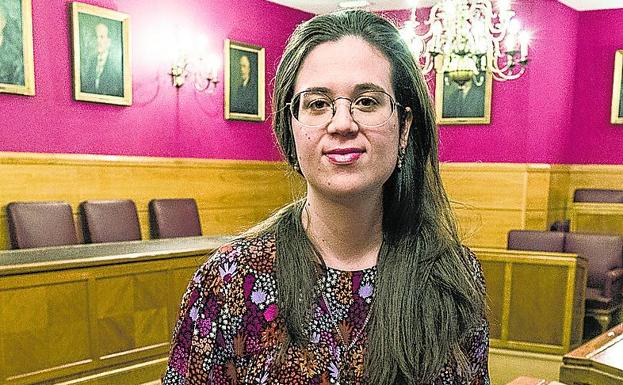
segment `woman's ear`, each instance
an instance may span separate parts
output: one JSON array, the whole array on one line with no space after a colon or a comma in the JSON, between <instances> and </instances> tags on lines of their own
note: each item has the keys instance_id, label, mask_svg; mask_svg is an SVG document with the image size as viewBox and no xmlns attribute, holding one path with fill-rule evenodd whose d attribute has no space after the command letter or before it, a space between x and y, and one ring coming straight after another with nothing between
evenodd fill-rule
<instances>
[{"instance_id":1,"label":"woman's ear","mask_svg":"<svg viewBox=\"0 0 623 385\"><path fill-rule=\"evenodd\" d=\"M409 134L413 119L413 115L412 111L410 107L405 107L405 115L404 119L402 132L400 134L400 142L399 144L401 149L406 149L406 148L408 141Z\"/></svg>"}]
</instances>

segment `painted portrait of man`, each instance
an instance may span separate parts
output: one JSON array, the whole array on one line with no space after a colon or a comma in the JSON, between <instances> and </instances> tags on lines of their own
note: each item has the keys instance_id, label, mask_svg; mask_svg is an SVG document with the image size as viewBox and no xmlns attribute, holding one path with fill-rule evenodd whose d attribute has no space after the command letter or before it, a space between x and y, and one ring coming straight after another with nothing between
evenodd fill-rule
<instances>
[{"instance_id":1,"label":"painted portrait of man","mask_svg":"<svg viewBox=\"0 0 623 385\"><path fill-rule=\"evenodd\" d=\"M230 111L234 113L241 113L254 115L258 114L258 78L257 53L250 52L242 50L232 49L231 54L230 69L231 79L230 88L231 96Z\"/></svg>"},{"instance_id":2,"label":"painted portrait of man","mask_svg":"<svg viewBox=\"0 0 623 385\"><path fill-rule=\"evenodd\" d=\"M0 84L7 84L25 86L24 60L23 53L24 51L23 44L22 8L20 0L6 0L0 2Z\"/></svg>"},{"instance_id":3,"label":"painted portrait of man","mask_svg":"<svg viewBox=\"0 0 623 385\"><path fill-rule=\"evenodd\" d=\"M443 118L470 118L483 117L485 112L485 90L484 83L480 85L475 84L472 80L468 80L464 84L460 85L450 80L448 85L444 84L443 103Z\"/></svg>"},{"instance_id":4,"label":"painted portrait of man","mask_svg":"<svg viewBox=\"0 0 623 385\"><path fill-rule=\"evenodd\" d=\"M124 89L122 47L123 43L121 22L87 14L79 14L80 42L80 92L113 96L123 96Z\"/></svg>"}]
</instances>

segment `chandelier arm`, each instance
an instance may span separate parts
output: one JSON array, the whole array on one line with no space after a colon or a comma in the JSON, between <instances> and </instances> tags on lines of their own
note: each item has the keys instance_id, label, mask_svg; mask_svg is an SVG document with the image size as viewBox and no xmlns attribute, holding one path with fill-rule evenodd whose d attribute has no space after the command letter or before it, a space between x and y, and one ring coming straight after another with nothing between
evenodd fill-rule
<instances>
[{"instance_id":1,"label":"chandelier arm","mask_svg":"<svg viewBox=\"0 0 623 385\"><path fill-rule=\"evenodd\" d=\"M498 81L503 81L514 80L518 78L524 74L525 72L525 67L522 66L520 70L516 73L510 75L504 74L500 74L493 71L492 72L493 78Z\"/></svg>"}]
</instances>

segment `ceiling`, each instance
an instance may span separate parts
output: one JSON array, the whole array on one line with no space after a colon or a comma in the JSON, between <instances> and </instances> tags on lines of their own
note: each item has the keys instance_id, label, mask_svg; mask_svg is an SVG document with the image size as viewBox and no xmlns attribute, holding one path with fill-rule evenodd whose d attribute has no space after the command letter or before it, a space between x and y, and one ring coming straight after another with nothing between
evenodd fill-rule
<instances>
[{"instance_id":1,"label":"ceiling","mask_svg":"<svg viewBox=\"0 0 623 385\"><path fill-rule=\"evenodd\" d=\"M316 14L331 12L338 9L338 4L343 0L267 0L275 3ZM412 7L413 3L417 3L418 7L425 6L430 6L436 2L435 0L368 0L371 5L366 8L374 11L381 10L386 10L407 9ZM591 10L619 8L623 8L622 0L557 0L570 7L580 11Z\"/></svg>"}]
</instances>

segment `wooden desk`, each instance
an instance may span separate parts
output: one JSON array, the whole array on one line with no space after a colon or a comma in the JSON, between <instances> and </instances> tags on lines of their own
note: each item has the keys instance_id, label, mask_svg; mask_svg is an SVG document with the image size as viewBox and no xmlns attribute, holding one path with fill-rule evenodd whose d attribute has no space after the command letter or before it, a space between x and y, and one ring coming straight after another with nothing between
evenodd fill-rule
<instances>
[{"instance_id":1,"label":"wooden desk","mask_svg":"<svg viewBox=\"0 0 623 385\"><path fill-rule=\"evenodd\" d=\"M618 235L623 234L623 203L577 203L573 202L571 206L570 211L570 217L571 231L595 233L612 234Z\"/></svg>"},{"instance_id":2,"label":"wooden desk","mask_svg":"<svg viewBox=\"0 0 623 385\"><path fill-rule=\"evenodd\" d=\"M563 355L581 343L587 273L587 260L574 254L520 251L496 249L472 248L482 265L487 286L488 317L490 325L490 343L492 347L530 352Z\"/></svg>"},{"instance_id":3,"label":"wooden desk","mask_svg":"<svg viewBox=\"0 0 623 385\"><path fill-rule=\"evenodd\" d=\"M505 385L565 385L561 383L556 381L550 381L542 379L535 378L531 377L524 376L520 377L519 377L508 383Z\"/></svg>"},{"instance_id":4,"label":"wooden desk","mask_svg":"<svg viewBox=\"0 0 623 385\"><path fill-rule=\"evenodd\" d=\"M0 252L0 384L32 384L74 380L71 384L137 384L158 378L165 365L172 330L178 314L181 296L196 269L226 239L222 238L193 237L174 239L71 246Z\"/></svg>"},{"instance_id":5,"label":"wooden desk","mask_svg":"<svg viewBox=\"0 0 623 385\"><path fill-rule=\"evenodd\" d=\"M623 323L622 323L576 349L563 357L563 364L560 370L560 380L569 384L585 385L619 385L623 384Z\"/></svg>"}]
</instances>

